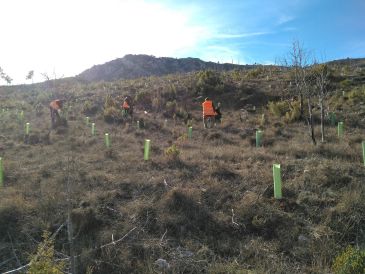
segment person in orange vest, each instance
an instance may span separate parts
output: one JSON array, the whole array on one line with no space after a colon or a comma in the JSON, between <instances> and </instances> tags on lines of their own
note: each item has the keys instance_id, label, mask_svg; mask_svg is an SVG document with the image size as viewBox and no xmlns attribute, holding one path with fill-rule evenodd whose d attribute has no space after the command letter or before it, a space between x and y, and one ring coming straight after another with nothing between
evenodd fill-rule
<instances>
[{"instance_id":1,"label":"person in orange vest","mask_svg":"<svg viewBox=\"0 0 365 274\"><path fill-rule=\"evenodd\" d=\"M202 102L203 112L203 118L204 128L207 128L207 119L211 117L214 118L216 115L215 108L213 102L207 97L203 103Z\"/></svg>"},{"instance_id":2,"label":"person in orange vest","mask_svg":"<svg viewBox=\"0 0 365 274\"><path fill-rule=\"evenodd\" d=\"M125 114L132 115L133 113L133 107L131 103L130 97L126 96L124 100L122 105L122 109Z\"/></svg>"},{"instance_id":3,"label":"person in orange vest","mask_svg":"<svg viewBox=\"0 0 365 274\"><path fill-rule=\"evenodd\" d=\"M60 118L60 113L63 106L63 104L62 100L58 99L57 99L53 101L52 101L49 106L50 110L51 120L52 129L53 128L55 127L57 122Z\"/></svg>"}]
</instances>

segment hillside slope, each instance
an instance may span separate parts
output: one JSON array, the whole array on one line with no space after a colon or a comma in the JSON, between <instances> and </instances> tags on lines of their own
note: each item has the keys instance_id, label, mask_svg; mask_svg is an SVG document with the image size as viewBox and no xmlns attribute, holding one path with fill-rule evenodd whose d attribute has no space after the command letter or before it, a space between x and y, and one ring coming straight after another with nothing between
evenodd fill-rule
<instances>
[{"instance_id":1,"label":"hillside slope","mask_svg":"<svg viewBox=\"0 0 365 274\"><path fill-rule=\"evenodd\" d=\"M252 273L332 273L332 262L348 245L361 246L365 245L365 190L361 143L364 139L365 117L365 87L348 76L360 77L364 71L350 71L339 78L328 104L338 120L345 123L344 137L338 138L336 125L326 119L326 142L312 145L305 125L299 121L288 122L285 117L278 117L267 107L268 99L285 108L290 74L280 68L267 69L263 67L252 71L202 72L85 84L55 81L51 90L40 86L0 87L0 145L0 153L4 166L4 185L0 189L0 273L24 266L23 271L29 262L29 254L35 254L41 245L43 231L55 232L55 258L66 263L65 272L70 273L70 247L66 223L69 214L73 230L73 247L78 273L139 273L233 274ZM222 102L223 123L212 129L204 129L201 120L201 102L205 95L211 96L215 102ZM67 99L63 114L68 117L68 126L49 131L49 100L62 96ZM118 106L127 94L133 97L135 104L135 115L133 119L122 119ZM281 164L283 199L274 199L272 165ZM151 140L150 159L144 160L144 139ZM262 147L255 147L255 133L257 129L263 130ZM187 112L192 120L192 137L188 138L185 120ZM320 136L318 121L319 111L314 107L315 135ZM86 124L85 116L95 123L96 133L92 136L90 123ZM104 133L109 133L111 146L107 148L104 142ZM24 122L30 122L29 137L24 134ZM242 115L240 108L247 105L255 105ZM18 114L23 111L24 119Z\"/></svg>"}]
</instances>

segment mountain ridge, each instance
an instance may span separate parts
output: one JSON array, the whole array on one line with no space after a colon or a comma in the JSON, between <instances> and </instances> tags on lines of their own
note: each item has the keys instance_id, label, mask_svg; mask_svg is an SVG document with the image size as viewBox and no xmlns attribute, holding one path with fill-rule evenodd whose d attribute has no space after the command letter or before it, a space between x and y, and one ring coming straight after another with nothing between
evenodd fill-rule
<instances>
[{"instance_id":1,"label":"mountain ridge","mask_svg":"<svg viewBox=\"0 0 365 274\"><path fill-rule=\"evenodd\" d=\"M188 57L186 58L158 57L150 55L139 54L139 55L128 54L123 57L112 60L103 64L95 65L77 75L76 78L87 82L102 81L111 81L127 79L132 79L141 77L156 76L161 76L169 74L182 73L186 73L195 71L211 69L223 71L240 68L241 69L247 69L255 67L255 65L241 65L225 63L223 64L211 62L212 61L207 62L197 58Z\"/></svg>"}]
</instances>

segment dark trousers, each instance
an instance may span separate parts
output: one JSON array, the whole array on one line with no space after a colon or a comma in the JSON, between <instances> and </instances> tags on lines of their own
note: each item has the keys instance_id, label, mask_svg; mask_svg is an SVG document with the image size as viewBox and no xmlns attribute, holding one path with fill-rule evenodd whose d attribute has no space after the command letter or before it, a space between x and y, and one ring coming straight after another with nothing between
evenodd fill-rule
<instances>
[{"instance_id":1,"label":"dark trousers","mask_svg":"<svg viewBox=\"0 0 365 274\"><path fill-rule=\"evenodd\" d=\"M57 122L60 118L58 111L50 107L51 123L52 128L54 128Z\"/></svg>"}]
</instances>

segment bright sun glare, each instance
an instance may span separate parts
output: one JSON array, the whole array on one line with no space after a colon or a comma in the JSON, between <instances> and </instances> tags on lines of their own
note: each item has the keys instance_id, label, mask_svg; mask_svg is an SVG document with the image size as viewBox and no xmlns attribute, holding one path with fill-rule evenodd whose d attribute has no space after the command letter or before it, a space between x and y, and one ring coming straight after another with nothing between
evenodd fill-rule
<instances>
[{"instance_id":1,"label":"bright sun glare","mask_svg":"<svg viewBox=\"0 0 365 274\"><path fill-rule=\"evenodd\" d=\"M2 43L1 59L3 68L14 79L14 83L23 83L28 70L35 70L35 81L43 80L39 73L46 73L51 77L73 76L94 65L106 62L130 53L135 54L149 54L159 56L179 56L193 47L208 34L208 30L190 24L189 19L193 10L176 11L155 3L147 3L141 0L137 1L122 1L118 0L100 1L96 0L86 1L49 1L37 0L33 1L11 0L6 0L2 5L0 24L5 27L2 34L8 42ZM14 52L16 57L14 61Z\"/></svg>"}]
</instances>

